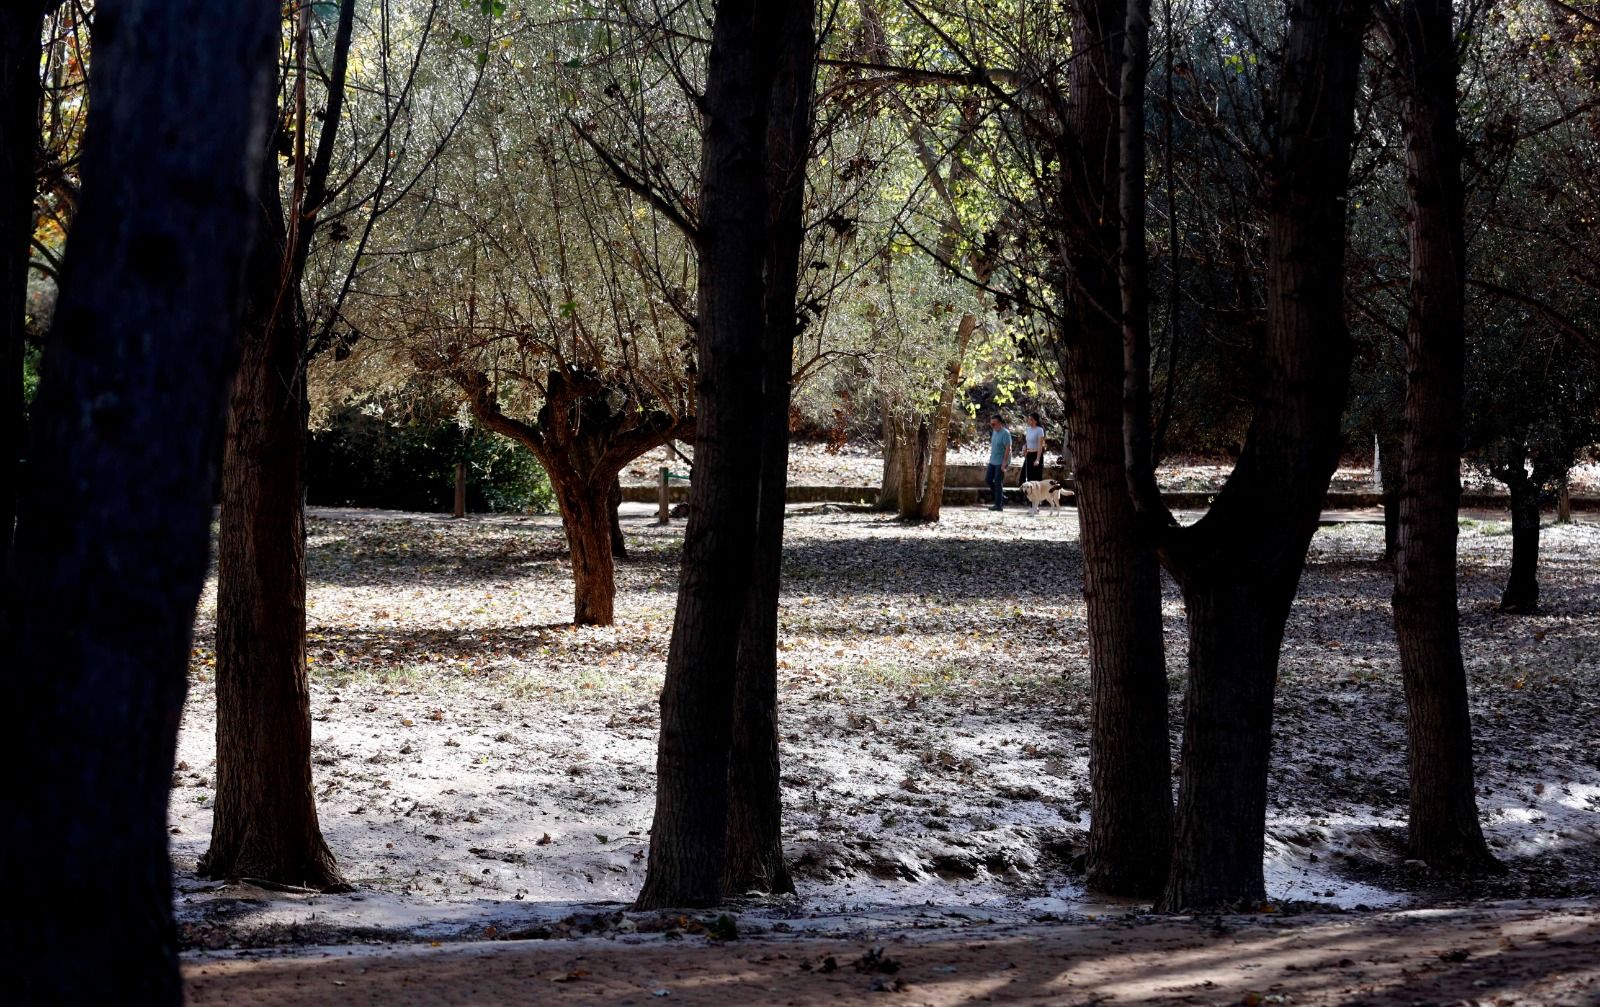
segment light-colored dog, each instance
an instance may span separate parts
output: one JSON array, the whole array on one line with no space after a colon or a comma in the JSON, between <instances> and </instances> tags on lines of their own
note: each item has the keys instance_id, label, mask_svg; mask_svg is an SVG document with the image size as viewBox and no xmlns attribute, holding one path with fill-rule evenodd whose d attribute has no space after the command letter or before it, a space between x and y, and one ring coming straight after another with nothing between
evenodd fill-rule
<instances>
[{"instance_id":1,"label":"light-colored dog","mask_svg":"<svg viewBox=\"0 0 1600 1007\"><path fill-rule=\"evenodd\" d=\"M1057 511L1061 506L1060 497L1062 488L1062 484L1055 480L1032 480L1021 483L1021 490L1030 507L1030 511L1037 512L1041 504L1047 502Z\"/></svg>"}]
</instances>

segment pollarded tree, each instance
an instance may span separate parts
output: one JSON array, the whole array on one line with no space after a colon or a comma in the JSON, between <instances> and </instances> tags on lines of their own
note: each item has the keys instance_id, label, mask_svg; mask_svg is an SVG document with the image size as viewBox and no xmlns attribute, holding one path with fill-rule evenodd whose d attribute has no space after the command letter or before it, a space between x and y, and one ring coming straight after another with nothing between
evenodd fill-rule
<instances>
[{"instance_id":1,"label":"pollarded tree","mask_svg":"<svg viewBox=\"0 0 1600 1007\"><path fill-rule=\"evenodd\" d=\"M497 74L467 126L462 144L440 161L429 186L402 206L411 234L428 234L428 252L393 259L363 278L348 313L369 336L352 363L396 374L420 373L453 384L480 425L518 441L540 459L563 517L574 574L574 621L581 625L609 625L614 621L614 492L621 469L645 453L693 431L684 300L692 286L692 253L676 230L639 199L615 188L604 168L563 118L553 96L555 81L515 71ZM517 60L523 52L515 43L505 59ZM540 68L541 59L528 53L528 64Z\"/></svg>"}]
</instances>

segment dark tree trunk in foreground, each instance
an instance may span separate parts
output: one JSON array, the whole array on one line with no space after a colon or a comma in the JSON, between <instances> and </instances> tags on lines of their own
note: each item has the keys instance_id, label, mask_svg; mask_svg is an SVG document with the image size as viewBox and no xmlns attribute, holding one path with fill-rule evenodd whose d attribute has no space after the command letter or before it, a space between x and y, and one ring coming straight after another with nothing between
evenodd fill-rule
<instances>
[{"instance_id":1,"label":"dark tree trunk in foreground","mask_svg":"<svg viewBox=\"0 0 1600 1007\"><path fill-rule=\"evenodd\" d=\"M242 268L254 222L256 168L262 155L277 6L261 2L233 5L226 14L199 0L100 0L79 213L76 219L35 414L31 478L21 501L14 590L23 585L7 650L14 760L0 858L12 867L8 895L28 911L8 911L0 928L10 1002L178 1004L180 997L167 842L167 804L190 649L192 617L206 573L212 502L240 320Z\"/></svg>"},{"instance_id":2,"label":"dark tree trunk in foreground","mask_svg":"<svg viewBox=\"0 0 1600 1007\"><path fill-rule=\"evenodd\" d=\"M794 890L781 845L781 793L777 714L777 636L787 478L794 343L800 327L796 309L800 253L803 240L805 177L810 148L814 53L812 4L792 3L779 30L778 64L771 90L767 127L767 188L769 212L766 248L761 438L756 504L757 524L751 559L750 588L740 627L736 665L736 694L729 774L729 805L723 889L725 895L743 892L786 893Z\"/></svg>"},{"instance_id":3,"label":"dark tree trunk in foreground","mask_svg":"<svg viewBox=\"0 0 1600 1007\"><path fill-rule=\"evenodd\" d=\"M1537 482L1525 473L1520 456L1515 465L1497 474L1509 489L1512 532L1512 559L1510 573L1501 598L1500 610L1514 614L1530 614L1538 612L1539 594L1537 571L1540 537L1540 488Z\"/></svg>"},{"instance_id":4,"label":"dark tree trunk in foreground","mask_svg":"<svg viewBox=\"0 0 1600 1007\"><path fill-rule=\"evenodd\" d=\"M707 75L699 207L698 396L695 437L695 469L675 620L662 697L656 805L647 875L637 903L642 908L715 905L724 898L724 885L730 865L739 876L765 873L768 885L779 881L762 862L772 848L778 796L774 791L740 798L739 817L730 821L733 787L776 786L775 766L765 755L775 744L773 655L752 653L775 636L776 572L767 570L781 546L781 529L762 517L781 513L783 480L765 446L776 439L764 392L788 386L787 359L776 361L780 334L794 338L796 277L792 276L802 231L785 198L804 178L792 159L806 149L806 138L796 143L792 115L809 114L814 7L809 0L726 0L717 10ZM736 733L758 762L753 775L735 784L731 759ZM729 830L750 834L755 856L733 865L728 856ZM761 622L749 617L752 595L762 595ZM792 77L803 63L804 84Z\"/></svg>"},{"instance_id":5,"label":"dark tree trunk in foreground","mask_svg":"<svg viewBox=\"0 0 1600 1007\"><path fill-rule=\"evenodd\" d=\"M1406 359L1405 424L1393 610L1409 717L1407 721L1410 782L1408 853L1439 870L1470 871L1496 867L1482 836L1475 797L1470 715L1460 641L1457 584L1457 544L1464 381L1465 232L1460 142L1457 127L1457 55L1451 0L1410 0L1392 14L1388 26L1400 80L1409 208L1410 296Z\"/></svg>"},{"instance_id":6,"label":"dark tree trunk in foreground","mask_svg":"<svg viewBox=\"0 0 1600 1007\"><path fill-rule=\"evenodd\" d=\"M5 387L3 411L3 469L0 473L0 575L10 567L20 472L19 462L26 439L22 385L28 266L36 183L35 161L38 142L39 71L43 10L40 0L16 0L0 6L0 282L5 285L1 299L4 368L0 378Z\"/></svg>"},{"instance_id":7,"label":"dark tree trunk in foreground","mask_svg":"<svg viewBox=\"0 0 1600 1007\"><path fill-rule=\"evenodd\" d=\"M1119 301L1119 150L1116 142L1123 5L1117 0L1088 0L1078 5L1074 48L1084 55L1072 61L1067 113L1071 142L1063 143L1059 214L1069 258L1061 272L1076 280L1065 293L1072 331L1064 335L1068 431L1073 451L1091 657L1091 766L1092 800L1087 883L1094 890L1117 894L1154 896L1165 878L1171 838L1172 806L1165 661L1161 622L1159 568L1150 542L1141 535L1128 491L1123 428L1123 333L1113 312Z\"/></svg>"},{"instance_id":8,"label":"dark tree trunk in foreground","mask_svg":"<svg viewBox=\"0 0 1600 1007\"><path fill-rule=\"evenodd\" d=\"M275 152L269 152L262 164L257 239L249 260L242 355L233 393L221 488L216 639L216 794L211 845L198 868L202 877L250 879L318 890L346 888L319 827L311 770L311 720L305 649L306 618L304 494L307 408L304 365L305 339L297 292L284 281L287 236Z\"/></svg>"},{"instance_id":9,"label":"dark tree trunk in foreground","mask_svg":"<svg viewBox=\"0 0 1600 1007\"><path fill-rule=\"evenodd\" d=\"M1266 378L1239 462L1209 513L1191 528L1174 529L1162 555L1185 593L1190 639L1181 776L1171 871L1158 908L1184 911L1260 902L1265 896L1262 856L1273 694L1283 630L1338 455L1352 349L1343 311L1345 205L1359 64L1371 6L1364 0L1295 0L1290 4L1277 101L1276 136L1266 184L1268 213Z\"/></svg>"}]
</instances>

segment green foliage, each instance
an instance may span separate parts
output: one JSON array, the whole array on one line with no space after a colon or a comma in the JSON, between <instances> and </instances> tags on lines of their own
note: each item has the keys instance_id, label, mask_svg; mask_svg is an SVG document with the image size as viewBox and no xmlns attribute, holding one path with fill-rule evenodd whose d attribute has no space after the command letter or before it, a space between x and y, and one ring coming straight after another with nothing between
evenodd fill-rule
<instances>
[{"instance_id":1,"label":"green foliage","mask_svg":"<svg viewBox=\"0 0 1600 1007\"><path fill-rule=\"evenodd\" d=\"M452 417L441 420L410 419L395 423L370 408L351 406L334 413L325 428L312 433L308 447L308 499L312 504L422 511L447 511L453 504L455 463L463 460L468 466L468 510L522 513L550 511L554 498L546 474L531 453L503 437L471 428L464 430Z\"/></svg>"},{"instance_id":2,"label":"green foliage","mask_svg":"<svg viewBox=\"0 0 1600 1007\"><path fill-rule=\"evenodd\" d=\"M25 412L30 409L37 391L40 373L39 369L43 350L36 346L29 345L24 348L23 364L22 389Z\"/></svg>"}]
</instances>

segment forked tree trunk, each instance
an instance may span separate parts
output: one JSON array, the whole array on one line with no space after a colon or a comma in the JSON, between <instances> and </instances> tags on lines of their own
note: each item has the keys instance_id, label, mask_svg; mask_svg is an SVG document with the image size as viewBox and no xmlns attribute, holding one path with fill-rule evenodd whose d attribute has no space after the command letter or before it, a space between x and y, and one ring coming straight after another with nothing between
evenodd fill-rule
<instances>
[{"instance_id":1,"label":"forked tree trunk","mask_svg":"<svg viewBox=\"0 0 1600 1007\"><path fill-rule=\"evenodd\" d=\"M233 394L221 489L216 630L216 791L211 846L199 865L199 874L216 878L249 878L319 890L346 888L319 828L311 772L311 726L306 661L304 478L307 403L303 365L304 335L295 291L283 289L285 227L274 151L264 158L261 182L261 219L249 266L243 352Z\"/></svg>"},{"instance_id":2,"label":"forked tree trunk","mask_svg":"<svg viewBox=\"0 0 1600 1007\"><path fill-rule=\"evenodd\" d=\"M0 422L0 449L4 454L0 470L0 575L10 568L21 469L19 463L26 441L23 393L23 363L28 271L36 183L35 158L38 145L39 73L43 8L39 0L17 0L0 6L0 285L0 302L3 369L0 378L6 389Z\"/></svg>"},{"instance_id":3,"label":"forked tree trunk","mask_svg":"<svg viewBox=\"0 0 1600 1007\"><path fill-rule=\"evenodd\" d=\"M456 373L474 416L483 427L506 436L531 451L544 468L562 516L574 581L574 622L578 625L613 625L616 557L627 555L617 511L621 503L620 472L635 459L678 437L684 420L665 409L642 409L620 388L595 373L573 368L551 370L546 377L545 400L534 423L507 416L500 408L495 387L485 372ZM612 396L623 391L624 406L615 408Z\"/></svg>"},{"instance_id":4,"label":"forked tree trunk","mask_svg":"<svg viewBox=\"0 0 1600 1007\"><path fill-rule=\"evenodd\" d=\"M568 545L574 583L574 621L576 625L609 626L614 623L615 571L612 544L613 524L608 487L611 480L598 482L581 482L554 465L547 468L560 509Z\"/></svg>"},{"instance_id":5,"label":"forked tree trunk","mask_svg":"<svg viewBox=\"0 0 1600 1007\"><path fill-rule=\"evenodd\" d=\"M1538 485L1522 471L1519 459L1519 465L1502 477L1509 489L1512 532L1512 557L1510 573L1501 598L1500 610L1514 614L1530 614L1538 612L1539 594L1537 571L1540 537L1540 494Z\"/></svg>"},{"instance_id":6,"label":"forked tree trunk","mask_svg":"<svg viewBox=\"0 0 1600 1007\"><path fill-rule=\"evenodd\" d=\"M797 327L794 292L802 225L800 211L810 119L814 5L810 0L725 0L716 10L704 101L706 128L701 168L698 330L699 387L695 439L695 470L674 628L662 697L655 814L646 879L637 902L641 908L712 905L721 901L727 880L730 827L749 837L757 855L732 865L737 875L761 875L772 885L776 843L776 765L765 753L775 750L775 632L764 625L775 613L781 528L761 519L782 512L782 452L768 452L781 410L786 444L787 396L773 384L780 373L786 386L790 354L782 352ZM732 765L736 735L758 756L754 767ZM753 784L768 790L735 808L730 792ZM760 646L759 661L740 661L741 644ZM757 595L763 605L759 621L749 617Z\"/></svg>"},{"instance_id":7,"label":"forked tree trunk","mask_svg":"<svg viewBox=\"0 0 1600 1007\"><path fill-rule=\"evenodd\" d=\"M956 352L949 365L941 388L940 401L931 438L926 485L917 516L924 521L939 521L946 475L949 432L953 416L955 397L960 385L961 374L967 349L976 326L976 315L966 312L961 318L958 327Z\"/></svg>"},{"instance_id":8,"label":"forked tree trunk","mask_svg":"<svg viewBox=\"0 0 1600 1007\"><path fill-rule=\"evenodd\" d=\"M31 475L21 500L16 564L7 587L17 604L4 631L11 741L6 814L0 821L0 861L11 867L7 894L19 908L0 919L8 1002L179 1004L181 999L168 846L168 800L197 601L206 576L213 495L240 322L242 266L251 233L278 8L268 2L233 5L225 15L199 0L100 0L96 36L82 167L83 188L34 414Z\"/></svg>"},{"instance_id":9,"label":"forked tree trunk","mask_svg":"<svg viewBox=\"0 0 1600 1007\"><path fill-rule=\"evenodd\" d=\"M1259 902L1265 895L1262 857L1271 709L1283 629L1339 453L1341 421L1352 354L1343 312L1345 207L1359 66L1370 13L1368 0L1291 0L1284 44L1268 191L1265 381L1239 463L1208 514L1192 527L1173 530L1162 554L1184 591L1190 629L1189 671L1179 796L1171 871L1157 908L1177 912Z\"/></svg>"},{"instance_id":10,"label":"forked tree trunk","mask_svg":"<svg viewBox=\"0 0 1600 1007\"><path fill-rule=\"evenodd\" d=\"M1410 298L1406 356L1405 426L1393 610L1406 697L1410 788L1407 852L1438 870L1474 871L1498 867L1483 840L1475 798L1470 716L1459 632L1456 550L1460 493L1460 433L1463 411L1465 269L1464 196L1460 170L1461 148L1457 130L1457 51L1451 0L1408 0L1387 24L1401 86L1401 116L1406 152L1410 262Z\"/></svg>"}]
</instances>

